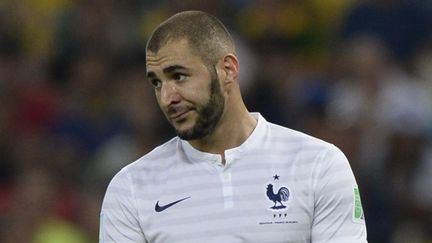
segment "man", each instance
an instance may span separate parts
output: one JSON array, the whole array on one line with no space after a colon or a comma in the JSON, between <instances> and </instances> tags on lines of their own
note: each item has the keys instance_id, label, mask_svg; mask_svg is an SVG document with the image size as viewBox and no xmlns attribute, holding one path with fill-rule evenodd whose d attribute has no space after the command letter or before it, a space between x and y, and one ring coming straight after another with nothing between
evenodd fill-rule
<instances>
[{"instance_id":1,"label":"man","mask_svg":"<svg viewBox=\"0 0 432 243\"><path fill-rule=\"evenodd\" d=\"M112 180L107 190L101 211L101 242L189 242L344 242L366 242L366 230L357 185L348 162L342 152L332 145L301 133L269 123L259 113L249 113L242 100L238 83L239 63L235 53L235 46L226 28L214 17L200 11L188 11L176 14L158 26L147 43L147 74L149 82L153 85L159 106L175 130L178 136L157 148L120 171Z\"/></svg>"}]
</instances>

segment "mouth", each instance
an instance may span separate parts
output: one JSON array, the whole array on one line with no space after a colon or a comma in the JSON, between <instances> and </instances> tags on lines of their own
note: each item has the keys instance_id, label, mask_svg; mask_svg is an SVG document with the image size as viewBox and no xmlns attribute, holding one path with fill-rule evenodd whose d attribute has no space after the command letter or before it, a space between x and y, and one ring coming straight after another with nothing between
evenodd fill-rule
<instances>
[{"instance_id":1,"label":"mouth","mask_svg":"<svg viewBox=\"0 0 432 243\"><path fill-rule=\"evenodd\" d=\"M183 120L189 115L192 110L190 109L184 109L186 110L177 111L172 114L169 115L169 119L174 122L179 122Z\"/></svg>"}]
</instances>

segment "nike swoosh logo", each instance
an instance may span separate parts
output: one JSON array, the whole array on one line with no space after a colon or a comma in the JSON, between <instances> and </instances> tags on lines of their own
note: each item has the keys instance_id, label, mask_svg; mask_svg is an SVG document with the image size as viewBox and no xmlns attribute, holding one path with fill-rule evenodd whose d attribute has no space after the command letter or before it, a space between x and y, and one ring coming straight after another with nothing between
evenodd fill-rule
<instances>
[{"instance_id":1,"label":"nike swoosh logo","mask_svg":"<svg viewBox=\"0 0 432 243\"><path fill-rule=\"evenodd\" d=\"M191 197L186 197L170 203L162 206L159 205L159 201L158 200L155 206L155 211L157 212L161 212L174 205L180 202L190 198Z\"/></svg>"}]
</instances>

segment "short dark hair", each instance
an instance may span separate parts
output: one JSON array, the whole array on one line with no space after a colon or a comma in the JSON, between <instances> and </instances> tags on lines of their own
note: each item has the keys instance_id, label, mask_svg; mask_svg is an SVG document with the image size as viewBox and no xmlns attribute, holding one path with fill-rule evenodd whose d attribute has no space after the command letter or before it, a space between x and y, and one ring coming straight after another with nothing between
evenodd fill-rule
<instances>
[{"instance_id":1,"label":"short dark hair","mask_svg":"<svg viewBox=\"0 0 432 243\"><path fill-rule=\"evenodd\" d=\"M219 19L207 13L200 11L186 11L175 14L163 22L154 30L147 43L146 50L156 53L165 45L170 41L179 40L183 38L187 40L192 52L196 55L199 56L206 65L212 65L226 53L235 53L235 47L234 42L227 29Z\"/></svg>"}]
</instances>

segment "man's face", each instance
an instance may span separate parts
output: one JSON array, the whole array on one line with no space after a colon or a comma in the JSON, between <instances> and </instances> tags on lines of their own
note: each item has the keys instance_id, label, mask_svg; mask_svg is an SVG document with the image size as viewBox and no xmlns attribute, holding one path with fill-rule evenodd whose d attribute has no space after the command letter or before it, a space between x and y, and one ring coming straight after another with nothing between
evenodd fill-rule
<instances>
[{"instance_id":1,"label":"man's face","mask_svg":"<svg viewBox=\"0 0 432 243\"><path fill-rule=\"evenodd\" d=\"M192 54L186 40L169 42L156 53L147 52L147 76L149 81L155 88L156 97L160 107L180 138L187 140L191 140L203 138L214 130L223 114L225 98L222 93L219 79L214 66L208 67L203 63L200 57Z\"/></svg>"}]
</instances>

